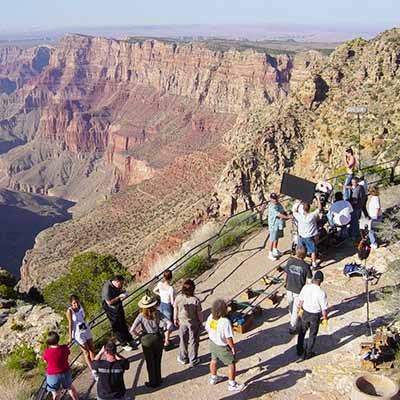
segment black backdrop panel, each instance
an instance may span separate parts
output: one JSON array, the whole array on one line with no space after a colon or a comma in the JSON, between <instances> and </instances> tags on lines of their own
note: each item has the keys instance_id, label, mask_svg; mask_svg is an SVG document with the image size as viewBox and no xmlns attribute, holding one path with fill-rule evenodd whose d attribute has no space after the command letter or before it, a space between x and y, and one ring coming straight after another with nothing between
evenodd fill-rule
<instances>
[{"instance_id":1,"label":"black backdrop panel","mask_svg":"<svg viewBox=\"0 0 400 400\"><path fill-rule=\"evenodd\" d=\"M281 193L296 199L303 200L303 201L311 203L314 197L316 184L310 181L288 174L284 173L281 183L281 187L280 191Z\"/></svg>"}]
</instances>

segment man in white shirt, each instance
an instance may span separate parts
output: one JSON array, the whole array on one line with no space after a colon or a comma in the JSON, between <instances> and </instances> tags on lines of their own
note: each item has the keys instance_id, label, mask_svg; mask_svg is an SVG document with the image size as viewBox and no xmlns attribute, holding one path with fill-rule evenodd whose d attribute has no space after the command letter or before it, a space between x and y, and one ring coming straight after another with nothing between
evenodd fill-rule
<instances>
[{"instance_id":1,"label":"man in white shirt","mask_svg":"<svg viewBox=\"0 0 400 400\"><path fill-rule=\"evenodd\" d=\"M327 327L327 311L328 307L327 296L320 286L324 279L324 275L321 271L317 271L314 275L312 283L304 286L298 297L299 315L301 315L301 326L298 334L297 349L297 353L300 357L302 354L305 360L314 356L313 348L315 343L316 337L318 333L321 316L323 320L322 322L323 326ZM305 335L308 329L310 330L309 337L306 348L304 348L304 341Z\"/></svg>"},{"instance_id":2,"label":"man in white shirt","mask_svg":"<svg viewBox=\"0 0 400 400\"><path fill-rule=\"evenodd\" d=\"M353 208L350 202L343 200L343 194L340 192L335 192L335 201L332 203L327 215L330 226L334 227L337 226L341 228L341 236L343 237L346 230L346 226L350 223L351 219L351 213L353 212Z\"/></svg>"},{"instance_id":3,"label":"man in white shirt","mask_svg":"<svg viewBox=\"0 0 400 400\"><path fill-rule=\"evenodd\" d=\"M297 202L293 209L293 218L297 221L298 231L298 241L297 246L306 248L307 252L311 254L312 264L314 270L317 266L317 251L315 239L318 233L317 222L319 218L319 214L322 209L322 207L319 199L317 198L318 209L312 212L310 210L310 204L305 202ZM303 209L303 212L300 211L300 205Z\"/></svg>"}]
</instances>

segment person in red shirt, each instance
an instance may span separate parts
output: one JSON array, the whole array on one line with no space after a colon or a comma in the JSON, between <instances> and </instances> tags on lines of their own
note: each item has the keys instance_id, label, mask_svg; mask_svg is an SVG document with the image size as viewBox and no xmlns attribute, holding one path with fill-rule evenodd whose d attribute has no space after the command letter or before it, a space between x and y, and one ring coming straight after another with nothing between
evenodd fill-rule
<instances>
[{"instance_id":1,"label":"person in red shirt","mask_svg":"<svg viewBox=\"0 0 400 400\"><path fill-rule=\"evenodd\" d=\"M56 332L50 331L46 342L48 346L43 353L43 358L47 365L46 370L46 379L47 391L52 393L53 400L57 400L61 398L62 394L62 389L66 389L73 400L78 400L78 395L76 390L72 384L72 377L68 359L70 351L67 345L59 345L59 336Z\"/></svg>"}]
</instances>

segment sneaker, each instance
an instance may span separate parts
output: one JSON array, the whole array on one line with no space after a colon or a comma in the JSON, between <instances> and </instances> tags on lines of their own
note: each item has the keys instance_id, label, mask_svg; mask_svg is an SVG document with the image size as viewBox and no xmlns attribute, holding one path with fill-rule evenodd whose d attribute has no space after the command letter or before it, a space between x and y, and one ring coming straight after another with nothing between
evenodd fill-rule
<instances>
[{"instance_id":1,"label":"sneaker","mask_svg":"<svg viewBox=\"0 0 400 400\"><path fill-rule=\"evenodd\" d=\"M290 335L296 335L297 333L297 329L292 327L289 327L289 331L288 329Z\"/></svg>"},{"instance_id":2,"label":"sneaker","mask_svg":"<svg viewBox=\"0 0 400 400\"><path fill-rule=\"evenodd\" d=\"M194 359L191 363L190 361L190 367L192 367L199 364L200 363L200 359L198 358Z\"/></svg>"},{"instance_id":3,"label":"sneaker","mask_svg":"<svg viewBox=\"0 0 400 400\"><path fill-rule=\"evenodd\" d=\"M235 381L233 384L228 384L228 390L231 391L239 391L243 390L245 386L244 384L240 384Z\"/></svg>"},{"instance_id":4,"label":"sneaker","mask_svg":"<svg viewBox=\"0 0 400 400\"><path fill-rule=\"evenodd\" d=\"M281 253L278 249L274 248L272 252L273 256L278 257L282 256L282 251Z\"/></svg>"},{"instance_id":5,"label":"sneaker","mask_svg":"<svg viewBox=\"0 0 400 400\"><path fill-rule=\"evenodd\" d=\"M268 260L269 259L273 261L276 261L277 259L271 251L268 256Z\"/></svg>"},{"instance_id":6,"label":"sneaker","mask_svg":"<svg viewBox=\"0 0 400 400\"><path fill-rule=\"evenodd\" d=\"M377 249L378 248L378 244L374 243L376 244L372 244L370 245L371 249Z\"/></svg>"},{"instance_id":7,"label":"sneaker","mask_svg":"<svg viewBox=\"0 0 400 400\"><path fill-rule=\"evenodd\" d=\"M122 346L122 348L123 350L129 352L133 351L134 350L132 346L128 344L124 346Z\"/></svg>"},{"instance_id":8,"label":"sneaker","mask_svg":"<svg viewBox=\"0 0 400 400\"><path fill-rule=\"evenodd\" d=\"M186 360L182 360L178 355L177 360L180 364L185 365L188 363Z\"/></svg>"},{"instance_id":9,"label":"sneaker","mask_svg":"<svg viewBox=\"0 0 400 400\"><path fill-rule=\"evenodd\" d=\"M209 382L209 384L214 385L219 383L225 379L221 376L216 376L214 377L210 377Z\"/></svg>"}]
</instances>

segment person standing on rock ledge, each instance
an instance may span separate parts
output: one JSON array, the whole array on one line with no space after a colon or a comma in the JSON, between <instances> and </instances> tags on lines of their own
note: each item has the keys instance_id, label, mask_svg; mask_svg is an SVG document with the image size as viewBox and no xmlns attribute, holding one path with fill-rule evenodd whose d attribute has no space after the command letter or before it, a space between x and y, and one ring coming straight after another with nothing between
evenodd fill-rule
<instances>
[{"instance_id":1,"label":"person standing on rock ledge","mask_svg":"<svg viewBox=\"0 0 400 400\"><path fill-rule=\"evenodd\" d=\"M356 161L352 148L348 148L345 152L344 158L344 162L346 169L346 173L343 191L344 200L350 201L351 193L350 187L352 179L354 176L356 165Z\"/></svg>"},{"instance_id":2,"label":"person standing on rock ledge","mask_svg":"<svg viewBox=\"0 0 400 400\"><path fill-rule=\"evenodd\" d=\"M105 281L102 291L102 306L110 322L114 334L125 351L131 351L134 349L132 336L129 332L126 321L122 300L126 297L126 293L122 289L124 281L124 277L121 275L116 275L112 281Z\"/></svg>"}]
</instances>

